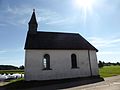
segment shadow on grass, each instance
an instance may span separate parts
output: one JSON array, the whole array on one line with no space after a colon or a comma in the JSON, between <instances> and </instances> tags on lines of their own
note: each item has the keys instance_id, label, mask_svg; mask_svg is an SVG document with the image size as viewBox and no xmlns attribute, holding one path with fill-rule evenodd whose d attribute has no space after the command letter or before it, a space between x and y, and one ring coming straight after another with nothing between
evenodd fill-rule
<instances>
[{"instance_id":1,"label":"shadow on grass","mask_svg":"<svg viewBox=\"0 0 120 90\"><path fill-rule=\"evenodd\" d=\"M99 77L89 77L85 78L87 77L81 78L67 79L58 80L54 80L40 81L26 81L22 80L8 84L4 86L0 87L1 88L0 90L11 90L24 89L24 90L28 89L32 90L32 89L31 88L35 88L37 89L33 89L34 90L53 90L64 89L74 87L83 85L90 84L102 81L104 81L104 79L98 76Z\"/></svg>"}]
</instances>

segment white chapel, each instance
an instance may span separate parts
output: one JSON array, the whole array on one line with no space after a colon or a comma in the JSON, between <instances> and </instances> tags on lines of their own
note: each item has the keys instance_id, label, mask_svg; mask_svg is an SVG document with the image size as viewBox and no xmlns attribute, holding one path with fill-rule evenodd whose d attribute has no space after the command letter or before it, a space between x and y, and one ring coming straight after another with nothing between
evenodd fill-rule
<instances>
[{"instance_id":1,"label":"white chapel","mask_svg":"<svg viewBox=\"0 0 120 90\"><path fill-rule=\"evenodd\" d=\"M37 31L38 24L37 23L35 12L36 11L33 11L32 16L29 22L29 28L26 39L25 46L25 79L26 81L37 80L55 80L62 79L73 78L86 77L99 76L97 60L96 52L98 52L99 51L84 38L78 33L73 33L55 32L51 32Z\"/></svg>"}]
</instances>

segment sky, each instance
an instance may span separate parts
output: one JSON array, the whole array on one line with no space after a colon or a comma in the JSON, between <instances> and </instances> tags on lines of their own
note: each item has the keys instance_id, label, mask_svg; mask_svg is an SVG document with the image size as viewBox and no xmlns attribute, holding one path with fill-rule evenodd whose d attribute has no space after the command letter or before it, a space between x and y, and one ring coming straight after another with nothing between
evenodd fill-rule
<instances>
[{"instance_id":1,"label":"sky","mask_svg":"<svg viewBox=\"0 0 120 90\"><path fill-rule=\"evenodd\" d=\"M28 29L28 23L31 17L33 10L34 9L35 9L37 21L39 26L38 27L38 31L60 32L67 32L78 33L84 37L86 39L100 51L98 53L97 51L97 56L98 60L104 61L107 62L120 62L120 47L119 49L120 43L120 0L85 0L88 2L83 2L80 0L78 1L74 0L0 0L0 64L7 65L5 64L13 65L17 66L24 65L25 57L24 47L26 36Z\"/></svg>"}]
</instances>

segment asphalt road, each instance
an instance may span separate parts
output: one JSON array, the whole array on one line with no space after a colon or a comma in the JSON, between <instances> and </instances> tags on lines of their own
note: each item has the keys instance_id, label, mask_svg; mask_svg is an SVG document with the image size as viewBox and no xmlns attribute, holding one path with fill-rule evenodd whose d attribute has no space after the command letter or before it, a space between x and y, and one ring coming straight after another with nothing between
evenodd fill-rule
<instances>
[{"instance_id":1,"label":"asphalt road","mask_svg":"<svg viewBox=\"0 0 120 90\"><path fill-rule=\"evenodd\" d=\"M104 81L97 83L87 85L79 86L71 88L63 89L64 90L120 90L120 76L115 76L113 77L105 78L105 81Z\"/></svg>"}]
</instances>

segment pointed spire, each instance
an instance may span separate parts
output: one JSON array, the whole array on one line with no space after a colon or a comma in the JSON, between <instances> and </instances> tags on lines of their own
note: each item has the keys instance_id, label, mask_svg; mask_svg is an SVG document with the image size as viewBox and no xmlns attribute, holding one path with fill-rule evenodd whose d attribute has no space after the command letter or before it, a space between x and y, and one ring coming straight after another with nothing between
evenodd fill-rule
<instances>
[{"instance_id":1,"label":"pointed spire","mask_svg":"<svg viewBox=\"0 0 120 90\"><path fill-rule=\"evenodd\" d=\"M30 20L28 24L29 24L29 32L32 33L36 33L37 32L37 28L38 26L35 13L35 9L33 9L33 12Z\"/></svg>"},{"instance_id":2,"label":"pointed spire","mask_svg":"<svg viewBox=\"0 0 120 90\"><path fill-rule=\"evenodd\" d=\"M35 13L35 9L33 9L32 17L31 18L29 22L30 25L30 23L33 24L37 24L36 16Z\"/></svg>"}]
</instances>

